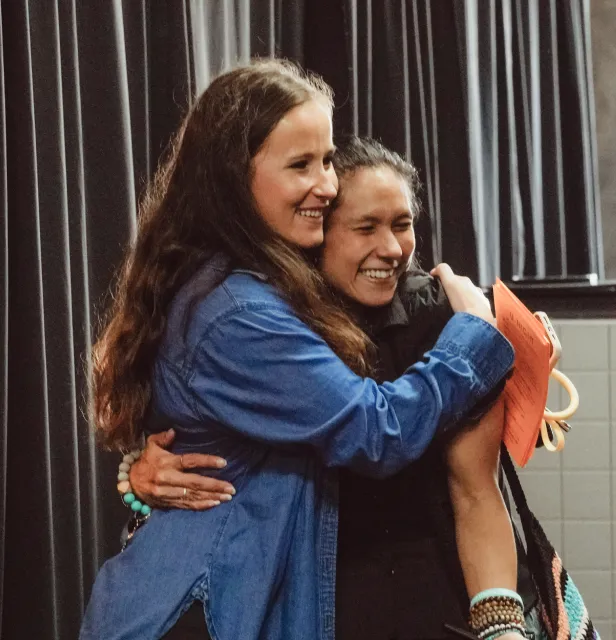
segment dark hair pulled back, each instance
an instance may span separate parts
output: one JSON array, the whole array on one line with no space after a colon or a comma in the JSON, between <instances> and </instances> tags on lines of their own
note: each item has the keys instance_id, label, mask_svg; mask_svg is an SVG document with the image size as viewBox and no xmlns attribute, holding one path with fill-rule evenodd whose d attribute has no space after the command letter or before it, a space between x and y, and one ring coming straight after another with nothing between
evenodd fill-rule
<instances>
[{"instance_id":1,"label":"dark hair pulled back","mask_svg":"<svg viewBox=\"0 0 616 640\"><path fill-rule=\"evenodd\" d=\"M420 186L417 171L413 165L375 139L348 134L337 137L335 141L337 149L334 159L334 164L340 183L338 194L333 203L333 209L341 204L344 198L344 180L360 169L386 167L390 169L406 182L409 188L411 211L414 217L418 215L421 207L418 197Z\"/></svg>"}]
</instances>

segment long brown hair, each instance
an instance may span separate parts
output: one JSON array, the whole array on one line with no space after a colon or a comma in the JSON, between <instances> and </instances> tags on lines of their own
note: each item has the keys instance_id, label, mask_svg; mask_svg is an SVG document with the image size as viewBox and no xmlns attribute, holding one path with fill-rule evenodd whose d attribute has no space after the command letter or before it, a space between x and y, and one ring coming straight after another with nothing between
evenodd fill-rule
<instances>
[{"instance_id":1,"label":"long brown hair","mask_svg":"<svg viewBox=\"0 0 616 640\"><path fill-rule=\"evenodd\" d=\"M232 265L257 270L269 276L300 318L321 335L342 360L358 374L366 373L369 339L336 304L315 265L297 248L288 244L267 225L255 209L251 189L251 161L281 118L291 109L315 98L332 105L331 89L318 77L304 72L287 61L262 61L227 72L213 81L188 113L149 187L140 206L138 235L134 244L128 251L118 277L116 292L105 325L93 350L93 365L91 417L104 444L111 449L133 447L143 430L143 421L151 396L150 380L153 364L165 327L167 311L176 292L211 255L222 250L230 259Z\"/></svg>"}]
</instances>

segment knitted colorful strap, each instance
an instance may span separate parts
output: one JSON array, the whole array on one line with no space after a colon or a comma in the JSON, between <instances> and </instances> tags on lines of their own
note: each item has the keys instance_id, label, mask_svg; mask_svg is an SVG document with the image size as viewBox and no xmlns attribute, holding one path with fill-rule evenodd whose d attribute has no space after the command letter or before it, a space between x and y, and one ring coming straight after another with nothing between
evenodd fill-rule
<instances>
[{"instance_id":1,"label":"knitted colorful strap","mask_svg":"<svg viewBox=\"0 0 616 640\"><path fill-rule=\"evenodd\" d=\"M516 508L520 516L527 545L527 555L532 577L537 588L540 601L541 619L546 637L552 640L567 638L574 640L601 640L590 618L581 594L563 566L561 560L546 535L541 525L530 509L510 456L503 444L501 451L501 460Z\"/></svg>"}]
</instances>

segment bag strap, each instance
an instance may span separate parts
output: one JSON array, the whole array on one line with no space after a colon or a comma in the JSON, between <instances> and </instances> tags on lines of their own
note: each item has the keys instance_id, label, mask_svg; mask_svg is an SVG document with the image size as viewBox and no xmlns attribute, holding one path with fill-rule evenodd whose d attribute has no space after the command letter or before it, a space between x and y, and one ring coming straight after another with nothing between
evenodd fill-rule
<instances>
[{"instance_id":1,"label":"bag strap","mask_svg":"<svg viewBox=\"0 0 616 640\"><path fill-rule=\"evenodd\" d=\"M563 571L561 565L561 577L554 576L554 560L557 554L539 522L531 511L511 458L503 443L501 449L501 463L505 471L511 494L520 518L525 537L527 556L530 571L538 591L544 615L544 622L549 621L548 636L555 639L564 625L568 626L567 620L561 616L560 608L566 604L562 600L562 589L557 590L555 580L561 580Z\"/></svg>"},{"instance_id":2,"label":"bag strap","mask_svg":"<svg viewBox=\"0 0 616 640\"><path fill-rule=\"evenodd\" d=\"M510 455L503 442L501 446L501 454L500 458L515 505L524 526L524 522L532 513L529 508L525 494L520 482Z\"/></svg>"}]
</instances>

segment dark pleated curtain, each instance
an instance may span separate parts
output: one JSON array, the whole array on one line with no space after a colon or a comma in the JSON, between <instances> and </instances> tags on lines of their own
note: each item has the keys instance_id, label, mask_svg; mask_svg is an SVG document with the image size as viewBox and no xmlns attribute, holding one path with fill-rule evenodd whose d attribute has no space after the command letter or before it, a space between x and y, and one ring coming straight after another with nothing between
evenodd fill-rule
<instances>
[{"instance_id":1,"label":"dark pleated curtain","mask_svg":"<svg viewBox=\"0 0 616 640\"><path fill-rule=\"evenodd\" d=\"M493 283L496 276L506 279L594 273L603 278L603 259L598 189L588 0L544 0L472 0L445 2L438 0L347 0L344 8L345 78L327 74L329 68L341 71L324 53L315 66L333 82L343 114L341 127L382 139L387 145L410 157L418 168L423 184L422 201L426 216L419 223L420 250L425 266L444 259L485 286Z\"/></svg>"},{"instance_id":2,"label":"dark pleated curtain","mask_svg":"<svg viewBox=\"0 0 616 640\"><path fill-rule=\"evenodd\" d=\"M424 214L418 224L420 253L426 267L442 259L487 285L494 277L562 275L602 271L589 40L588 1L454 0L116 0L105 2L13 0L0 5L0 232L0 464L0 621L2 638L74 638L95 573L104 558L118 550L118 536L125 513L114 493L117 458L96 448L84 413L90 345L113 273L136 226L136 204L156 161L196 91L202 90L216 73L251 56L285 55L324 75L336 91L336 128L379 137L389 146L412 158L421 173Z\"/></svg>"},{"instance_id":3,"label":"dark pleated curtain","mask_svg":"<svg viewBox=\"0 0 616 640\"><path fill-rule=\"evenodd\" d=\"M564 276L589 273L604 277L595 132L595 113L590 54L590 5L588 1L469 0L456 4L458 32L465 70L464 74L473 229L477 245L478 276L483 284L493 283L494 278Z\"/></svg>"},{"instance_id":4,"label":"dark pleated curtain","mask_svg":"<svg viewBox=\"0 0 616 640\"><path fill-rule=\"evenodd\" d=\"M84 604L96 571L104 559L118 549L118 534L124 514L113 494L117 457L98 452L84 417L89 350L102 302L124 247L135 231L136 200L181 112L186 109L190 92L191 55L188 8L184 2L68 2L2 2L4 181L2 223L6 232L3 312L2 417L5 428L0 443L6 462L0 475L3 499L1 544L2 638L76 638Z\"/></svg>"}]
</instances>

